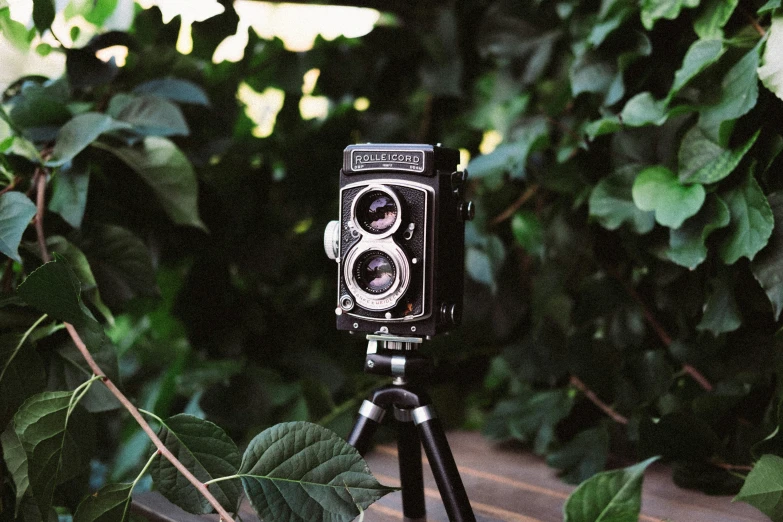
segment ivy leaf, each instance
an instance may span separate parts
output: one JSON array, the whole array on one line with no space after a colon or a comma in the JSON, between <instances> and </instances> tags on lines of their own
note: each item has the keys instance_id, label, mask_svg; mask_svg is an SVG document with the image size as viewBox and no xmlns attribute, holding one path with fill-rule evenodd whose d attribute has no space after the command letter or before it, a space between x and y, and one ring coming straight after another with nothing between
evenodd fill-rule
<instances>
[{"instance_id":1,"label":"ivy leaf","mask_svg":"<svg viewBox=\"0 0 783 522\"><path fill-rule=\"evenodd\" d=\"M569 484L579 484L605 469L609 448L609 434L605 424L578 433L574 438L561 448L548 454L546 459L549 466L562 470L560 478Z\"/></svg>"},{"instance_id":2,"label":"ivy leaf","mask_svg":"<svg viewBox=\"0 0 783 522\"><path fill-rule=\"evenodd\" d=\"M726 74L721 83L720 100L715 104L707 107L701 111L699 123L709 138L720 144L725 144L727 137L722 130L723 122L735 120L750 111L756 104L758 97L758 77L755 73L758 67L761 42L740 59Z\"/></svg>"},{"instance_id":3,"label":"ivy leaf","mask_svg":"<svg viewBox=\"0 0 783 522\"><path fill-rule=\"evenodd\" d=\"M725 50L723 43L721 39L701 39L693 43L686 53L681 67L676 71L673 83L667 98L670 101L688 82L694 78L702 71L717 61L723 54Z\"/></svg>"},{"instance_id":4,"label":"ivy leaf","mask_svg":"<svg viewBox=\"0 0 783 522\"><path fill-rule=\"evenodd\" d=\"M22 193L13 191L0 195L0 251L7 256L16 261L21 262L18 252L18 248L23 233L36 213L36 206L27 196Z\"/></svg>"},{"instance_id":5,"label":"ivy leaf","mask_svg":"<svg viewBox=\"0 0 783 522\"><path fill-rule=\"evenodd\" d=\"M716 338L719 334L737 330L742 324L742 315L740 314L739 307L734 296L734 290L730 280L724 276L713 279L710 284L711 289L704 307L704 312L700 323L696 326L697 330L704 331L710 331Z\"/></svg>"},{"instance_id":6,"label":"ivy leaf","mask_svg":"<svg viewBox=\"0 0 783 522\"><path fill-rule=\"evenodd\" d=\"M768 0L763 6L758 9L757 14L762 15L773 11L781 7L781 0Z\"/></svg>"},{"instance_id":7,"label":"ivy leaf","mask_svg":"<svg viewBox=\"0 0 783 522\"><path fill-rule=\"evenodd\" d=\"M696 214L703 205L706 195L704 187L700 185L694 185L686 186L679 182L675 174L665 167L661 166L651 166L640 172L635 181L632 190L633 201L640 210L647 211L654 211L656 220L659 224L672 228L679 228L686 219Z\"/></svg>"},{"instance_id":8,"label":"ivy leaf","mask_svg":"<svg viewBox=\"0 0 783 522\"><path fill-rule=\"evenodd\" d=\"M63 126L59 131L51 157L47 162L47 166L60 166L71 160L79 153L95 141L103 133L130 127L127 123L119 122L107 115L93 112L89 112L76 116Z\"/></svg>"},{"instance_id":9,"label":"ivy leaf","mask_svg":"<svg viewBox=\"0 0 783 522\"><path fill-rule=\"evenodd\" d=\"M128 518L134 484L128 483L121 484L107 484L94 493L84 498L79 505L73 518L73 522L125 522Z\"/></svg>"},{"instance_id":10,"label":"ivy leaf","mask_svg":"<svg viewBox=\"0 0 783 522\"><path fill-rule=\"evenodd\" d=\"M758 76L764 85L779 98L783 99L783 15L778 15L773 17L768 33L768 37L763 56L761 65L758 69Z\"/></svg>"},{"instance_id":11,"label":"ivy leaf","mask_svg":"<svg viewBox=\"0 0 783 522\"><path fill-rule=\"evenodd\" d=\"M697 214L686 220L679 228L670 230L669 247L665 254L670 260L680 265L693 270L706 259L707 255L706 239L715 230L728 226L730 219L729 208L718 195L711 194Z\"/></svg>"},{"instance_id":12,"label":"ivy leaf","mask_svg":"<svg viewBox=\"0 0 783 522\"><path fill-rule=\"evenodd\" d=\"M772 233L774 226L774 216L769 203L761 188L753 175L753 169L751 168L744 183L722 194L730 210L731 218L728 229L728 234L720 246L720 255L724 262L729 265L733 264L742 257L746 257L752 261L756 254L765 247Z\"/></svg>"},{"instance_id":13,"label":"ivy leaf","mask_svg":"<svg viewBox=\"0 0 783 522\"><path fill-rule=\"evenodd\" d=\"M45 514L51 506L55 487L59 484L86 470L89 465L90 456L86 451L94 445L89 417L78 407L69 412L73 396L73 392L44 392L28 399L20 408L14 417L14 427L28 458L29 489L35 499L40 511Z\"/></svg>"},{"instance_id":14,"label":"ivy leaf","mask_svg":"<svg viewBox=\"0 0 783 522\"><path fill-rule=\"evenodd\" d=\"M54 186L48 208L49 210L58 214L70 225L75 228L80 228L86 207L90 169L89 162L78 156L61 167L54 179Z\"/></svg>"},{"instance_id":15,"label":"ivy leaf","mask_svg":"<svg viewBox=\"0 0 783 522\"><path fill-rule=\"evenodd\" d=\"M8 41L18 49L22 51L28 51L30 44L36 33L35 29L29 29L23 24L12 19L10 15L10 8L6 5L0 4L0 34Z\"/></svg>"},{"instance_id":16,"label":"ivy leaf","mask_svg":"<svg viewBox=\"0 0 783 522\"><path fill-rule=\"evenodd\" d=\"M624 107L620 115L623 124L633 127L638 127L648 125L655 125L659 126L666 122L669 116L669 112L667 106L667 100L656 101L650 92L643 92L636 95L629 100Z\"/></svg>"},{"instance_id":17,"label":"ivy leaf","mask_svg":"<svg viewBox=\"0 0 783 522\"><path fill-rule=\"evenodd\" d=\"M498 146L495 150L488 154L476 157L469 163L468 168L472 178L479 178L502 175L508 173L515 178L524 178L526 164L530 153L545 143L548 137L548 127L544 118L534 118L529 121L514 135L513 140L509 143Z\"/></svg>"},{"instance_id":18,"label":"ivy leaf","mask_svg":"<svg viewBox=\"0 0 783 522\"><path fill-rule=\"evenodd\" d=\"M723 38L724 33L723 28L731 17L740 0L702 0L701 7L701 11L694 23L694 29L697 35L701 38Z\"/></svg>"},{"instance_id":19,"label":"ivy leaf","mask_svg":"<svg viewBox=\"0 0 783 522\"><path fill-rule=\"evenodd\" d=\"M2 446L2 452L5 463L13 481L16 492L16 510L18 511L21 504L29 488L29 475L27 455L20 439L15 430L13 422L9 424L0 437L0 446Z\"/></svg>"},{"instance_id":20,"label":"ivy leaf","mask_svg":"<svg viewBox=\"0 0 783 522\"><path fill-rule=\"evenodd\" d=\"M757 508L773 520L777 522L783 520L783 458L770 454L765 454L757 461L747 477L740 491L733 501L745 502Z\"/></svg>"},{"instance_id":21,"label":"ivy leaf","mask_svg":"<svg viewBox=\"0 0 783 522\"><path fill-rule=\"evenodd\" d=\"M205 226L198 216L198 186L195 173L189 160L175 144L163 137L146 137L142 147L106 147L130 167L152 188L167 214L176 224L192 226L206 230Z\"/></svg>"},{"instance_id":22,"label":"ivy leaf","mask_svg":"<svg viewBox=\"0 0 783 522\"><path fill-rule=\"evenodd\" d=\"M644 470L658 458L654 457L627 468L599 473L576 488L566 501L563 509L564 513L564 522L623 522L637 520L641 509L641 494Z\"/></svg>"},{"instance_id":23,"label":"ivy leaf","mask_svg":"<svg viewBox=\"0 0 783 522\"><path fill-rule=\"evenodd\" d=\"M30 274L17 289L18 294L26 303L60 321L71 323L77 326L84 325L87 319L83 311L80 296L80 283L73 271L65 260L59 256L55 256L55 260L41 266Z\"/></svg>"},{"instance_id":24,"label":"ivy leaf","mask_svg":"<svg viewBox=\"0 0 783 522\"><path fill-rule=\"evenodd\" d=\"M678 17L682 8L692 8L699 5L699 0L641 0L641 19L644 26L647 30L651 30L657 20L664 19L672 20Z\"/></svg>"},{"instance_id":25,"label":"ivy leaf","mask_svg":"<svg viewBox=\"0 0 783 522\"><path fill-rule=\"evenodd\" d=\"M38 31L42 34L50 28L55 18L55 4L54 0L33 0L33 11L32 15L34 23Z\"/></svg>"},{"instance_id":26,"label":"ivy leaf","mask_svg":"<svg viewBox=\"0 0 783 522\"><path fill-rule=\"evenodd\" d=\"M118 121L123 121L132 125L136 131L142 134L152 136L187 136L190 132L182 111L174 104L162 98L152 95L135 96L126 94L118 94L113 97L106 112Z\"/></svg>"},{"instance_id":27,"label":"ivy leaf","mask_svg":"<svg viewBox=\"0 0 783 522\"><path fill-rule=\"evenodd\" d=\"M141 84L134 88L133 92L137 94L144 94L156 96L180 103L206 106L210 105L207 95L201 87L194 83L186 80L174 78L161 78L163 79L152 80Z\"/></svg>"},{"instance_id":28,"label":"ivy leaf","mask_svg":"<svg viewBox=\"0 0 783 522\"><path fill-rule=\"evenodd\" d=\"M758 130L747 142L735 149L726 149L711 140L700 127L695 126L684 135L679 151L679 178L682 183L690 183L709 184L718 182L732 173L746 154L755 143L760 133Z\"/></svg>"},{"instance_id":29,"label":"ivy leaf","mask_svg":"<svg viewBox=\"0 0 783 522\"><path fill-rule=\"evenodd\" d=\"M236 445L221 428L210 422L188 414L180 414L166 419L159 433L162 442L200 481L205 482L213 479L237 474L241 460L241 455ZM213 508L184 476L166 459L157 455L150 468L150 473L159 491L174 504L191 513L204 514L212 512ZM233 511L237 510L241 489L236 481L227 480L218 482L209 486L209 490L226 510Z\"/></svg>"},{"instance_id":30,"label":"ivy leaf","mask_svg":"<svg viewBox=\"0 0 783 522\"><path fill-rule=\"evenodd\" d=\"M542 225L540 221L534 213L526 211L519 211L513 217L511 221L511 228L515 238L520 245L530 254L536 256L542 256L544 253L544 233Z\"/></svg>"},{"instance_id":31,"label":"ivy leaf","mask_svg":"<svg viewBox=\"0 0 783 522\"><path fill-rule=\"evenodd\" d=\"M356 517L372 503L394 490L378 483L356 449L332 432L320 426L304 422L290 422L276 425L264 431L251 441L243 457L240 469L242 484L252 506L261 519L283 519L293 522L307 522L320 519L325 522L348 522Z\"/></svg>"},{"instance_id":32,"label":"ivy leaf","mask_svg":"<svg viewBox=\"0 0 783 522\"><path fill-rule=\"evenodd\" d=\"M766 293L772 306L774 318L777 322L783 308L783 193L777 192L768 196L768 201L774 217L774 224L773 233L768 244L752 261L751 268L754 276Z\"/></svg>"},{"instance_id":33,"label":"ivy leaf","mask_svg":"<svg viewBox=\"0 0 783 522\"><path fill-rule=\"evenodd\" d=\"M589 200L589 210L590 216L596 218L603 227L609 230L615 230L625 223L629 224L634 231L639 234L644 234L651 231L655 224L655 216L653 212L644 211L638 208L633 201L632 189L639 167L634 164L617 170L611 175L601 180L592 191Z\"/></svg>"}]
</instances>

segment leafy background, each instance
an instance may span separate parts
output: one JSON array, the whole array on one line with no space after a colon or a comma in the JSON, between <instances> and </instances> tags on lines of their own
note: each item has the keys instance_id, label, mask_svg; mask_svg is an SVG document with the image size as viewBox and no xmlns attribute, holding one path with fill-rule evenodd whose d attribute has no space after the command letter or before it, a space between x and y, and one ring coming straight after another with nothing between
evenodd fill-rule
<instances>
[{"instance_id":1,"label":"leafy background","mask_svg":"<svg viewBox=\"0 0 783 522\"><path fill-rule=\"evenodd\" d=\"M192 24L190 53L178 51L182 18L165 21L160 10L114 1L34 2L33 28L17 23L0 0L0 33L24 64L40 58L65 65L65 75L50 77L51 64L9 80L0 114L0 251L8 258L2 273L0 417L4 433L3 506L15 504L14 458L28 451L16 411L33 397L54 401L51 415L71 415L59 392L86 391L75 414L91 417L97 428L81 434L97 452L67 466L78 488L43 484L38 516L53 502L76 513L80 499L59 495L113 483L150 487L140 473L149 457L148 439L100 385L79 388L91 375L60 323L80 324L102 369L139 405L175 432L200 418L243 449L259 431L286 421L315 421L344 435L361 400L378 383L360 372L364 345L334 330L334 267L322 252L322 230L337 214L336 181L343 147L354 142L438 142L464 150L478 216L467 228L465 323L460 331L424 346L440 365L432 384L437 407L449 426L481 429L492 439L518 441L544 458L569 482L581 483L606 468L645 461L586 483L638 482L650 456L671 462L676 484L713 493L736 494L780 521L779 490L769 490L769 477L783 475L778 412L779 327L783 300L783 260L781 170L783 89L783 16L779 1L649 0L522 2L479 0L398 5L358 1L385 11L372 32L360 38L317 38L310 51L295 52L239 23L248 40L238 61L212 61L219 43L237 32L239 4L222 1L223 13ZM60 287L21 284L44 260L34 225L36 182L46 180L46 249L61 256L38 277L60 274ZM96 57L113 46L128 48L124 66ZM304 118L299 108L318 99L328 108L316 118ZM118 28L112 16L129 5L132 25ZM306 72L319 69L316 85L302 88ZM73 30L54 15L90 23ZM106 486L120 499L128 499L128 487ZM253 467L226 457L236 471ZM53 269L62 259L73 272Z\"/></svg>"}]
</instances>

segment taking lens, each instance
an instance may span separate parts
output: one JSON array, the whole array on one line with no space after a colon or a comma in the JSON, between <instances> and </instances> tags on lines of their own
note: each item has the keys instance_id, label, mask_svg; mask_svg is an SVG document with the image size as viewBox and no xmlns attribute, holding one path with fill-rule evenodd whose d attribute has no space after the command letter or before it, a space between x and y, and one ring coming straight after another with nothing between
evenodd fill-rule
<instances>
[{"instance_id":1,"label":"taking lens","mask_svg":"<svg viewBox=\"0 0 783 522\"><path fill-rule=\"evenodd\" d=\"M397 275L396 268L394 263L389 255L379 250L371 250L364 253L357 259L354 272L356 280L361 289L369 293L376 294L380 294L388 290L393 285Z\"/></svg>"},{"instance_id":2,"label":"taking lens","mask_svg":"<svg viewBox=\"0 0 783 522\"><path fill-rule=\"evenodd\" d=\"M361 195L356 204L356 218L360 226L366 231L371 233L380 234L386 232L394 226L397 220L399 210L394 198L387 192L380 190L371 190Z\"/></svg>"}]
</instances>

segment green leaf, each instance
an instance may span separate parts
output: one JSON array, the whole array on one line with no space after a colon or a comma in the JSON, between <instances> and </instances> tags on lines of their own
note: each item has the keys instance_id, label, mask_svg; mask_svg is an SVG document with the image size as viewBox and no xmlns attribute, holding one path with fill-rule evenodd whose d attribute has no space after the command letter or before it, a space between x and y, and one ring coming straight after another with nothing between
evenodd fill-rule
<instances>
[{"instance_id":1,"label":"green leaf","mask_svg":"<svg viewBox=\"0 0 783 522\"><path fill-rule=\"evenodd\" d=\"M46 388L46 374L42 359L34 348L27 341L23 343L21 335L8 333L0 336L0 395L3 399L0 403L0 427L5 427L24 401L31 396L42 391Z\"/></svg>"},{"instance_id":2,"label":"green leaf","mask_svg":"<svg viewBox=\"0 0 783 522\"><path fill-rule=\"evenodd\" d=\"M85 19L89 22L97 26L103 26L107 19L109 19L115 11L118 4L119 4L119 0L94 0L88 4L91 8L84 15Z\"/></svg>"},{"instance_id":3,"label":"green leaf","mask_svg":"<svg viewBox=\"0 0 783 522\"><path fill-rule=\"evenodd\" d=\"M762 456L755 464L734 500L745 502L757 508L769 517L772 521L777 522L783 521L783 458L775 455L768 454Z\"/></svg>"},{"instance_id":4,"label":"green leaf","mask_svg":"<svg viewBox=\"0 0 783 522\"><path fill-rule=\"evenodd\" d=\"M18 511L23 499L29 488L29 475L27 455L20 439L15 430L13 422L9 424L0 437L0 443L2 450L4 461L13 481L16 492L16 510Z\"/></svg>"},{"instance_id":5,"label":"green leaf","mask_svg":"<svg viewBox=\"0 0 783 522\"><path fill-rule=\"evenodd\" d=\"M589 200L589 212L591 217L597 218L600 224L609 230L615 230L625 223L629 224L634 231L639 234L645 234L653 229L655 222L655 213L640 210L634 203L632 193L633 184L639 170L638 166L632 165L616 171L611 175L601 180L592 191Z\"/></svg>"},{"instance_id":6,"label":"green leaf","mask_svg":"<svg viewBox=\"0 0 783 522\"><path fill-rule=\"evenodd\" d=\"M119 122L107 115L93 112L89 112L76 116L62 127L59 131L51 157L47 162L47 166L60 166L71 160L80 152L94 142L103 133L130 127L127 123Z\"/></svg>"},{"instance_id":7,"label":"green leaf","mask_svg":"<svg viewBox=\"0 0 783 522\"><path fill-rule=\"evenodd\" d=\"M701 111L699 124L709 138L720 144L724 144L727 139L721 129L723 122L735 120L750 111L756 104L758 97L758 77L756 73L758 67L761 42L739 60L726 74L721 83L720 99L716 104L708 106Z\"/></svg>"},{"instance_id":8,"label":"green leaf","mask_svg":"<svg viewBox=\"0 0 783 522\"><path fill-rule=\"evenodd\" d=\"M721 195L728 205L731 216L727 236L720 245L720 256L726 264L733 264L742 257L746 257L752 261L756 254L765 247L772 233L774 226L774 216L769 203L761 188L753 175L753 169L750 169L745 182Z\"/></svg>"},{"instance_id":9,"label":"green leaf","mask_svg":"<svg viewBox=\"0 0 783 522\"><path fill-rule=\"evenodd\" d=\"M629 100L624 107L620 115L621 121L626 125L633 127L638 127L648 125L655 125L659 126L667 121L669 114L667 106L667 100L656 101L650 92L643 92L636 95Z\"/></svg>"},{"instance_id":10,"label":"green leaf","mask_svg":"<svg viewBox=\"0 0 783 522\"><path fill-rule=\"evenodd\" d=\"M670 100L691 80L710 65L716 62L723 54L725 50L722 40L718 39L702 39L693 43L685 54L682 65L675 74L674 80L667 99Z\"/></svg>"},{"instance_id":11,"label":"green leaf","mask_svg":"<svg viewBox=\"0 0 783 522\"><path fill-rule=\"evenodd\" d=\"M210 105L206 92L198 85L190 81L174 78L164 78L146 82L135 87L133 92L139 94L145 94L157 96L179 103L206 106Z\"/></svg>"},{"instance_id":12,"label":"green leaf","mask_svg":"<svg viewBox=\"0 0 783 522\"><path fill-rule=\"evenodd\" d=\"M117 308L136 297L156 297L161 294L156 279L156 273L149 250L144 242L127 229L114 225L100 225L93 227L85 234L75 239L89 263L89 267L101 292L101 298L111 307ZM80 277L85 286L87 281Z\"/></svg>"},{"instance_id":13,"label":"green leaf","mask_svg":"<svg viewBox=\"0 0 783 522\"><path fill-rule=\"evenodd\" d=\"M302 422L281 423L264 431L251 441L243 457L240 469L242 484L252 506L261 519L282 519L292 522L308 522L314 520L326 522L348 522L356 517L372 503L394 490L378 483L357 451L334 433L318 425Z\"/></svg>"},{"instance_id":14,"label":"green leaf","mask_svg":"<svg viewBox=\"0 0 783 522\"><path fill-rule=\"evenodd\" d=\"M106 112L118 121L123 121L132 125L136 131L144 135L157 136L187 136L190 132L186 121L179 107L163 98L152 95L135 96L126 94L118 94L113 97Z\"/></svg>"},{"instance_id":15,"label":"green leaf","mask_svg":"<svg viewBox=\"0 0 783 522\"><path fill-rule=\"evenodd\" d=\"M781 0L769 0L756 12L760 15L763 15L769 12L771 12L781 7Z\"/></svg>"},{"instance_id":16,"label":"green leaf","mask_svg":"<svg viewBox=\"0 0 783 522\"><path fill-rule=\"evenodd\" d=\"M768 195L768 202L773 213L775 225L773 229L773 233L768 244L752 261L751 268L754 276L766 293L772 306L774 319L778 320L783 309L783 193L777 192Z\"/></svg>"},{"instance_id":17,"label":"green leaf","mask_svg":"<svg viewBox=\"0 0 783 522\"><path fill-rule=\"evenodd\" d=\"M656 220L659 224L672 228L679 228L686 219L696 214L704 203L706 193L702 185L693 185L687 186L680 183L675 174L665 167L661 166L651 166L640 172L635 181L632 190L633 201L640 210L647 211L654 211Z\"/></svg>"},{"instance_id":18,"label":"green leaf","mask_svg":"<svg viewBox=\"0 0 783 522\"><path fill-rule=\"evenodd\" d=\"M648 31L652 29L657 20L664 19L672 20L678 17L682 8L692 8L698 6L700 0L641 0L641 19L644 26Z\"/></svg>"},{"instance_id":19,"label":"green leaf","mask_svg":"<svg viewBox=\"0 0 783 522\"><path fill-rule=\"evenodd\" d=\"M485 426L484 434L495 440L518 440L524 442L533 442L535 454L545 455L552 442L556 439L555 430L557 424L569 414L573 405L573 398L567 388L538 392L527 392L500 402L492 412Z\"/></svg>"},{"instance_id":20,"label":"green leaf","mask_svg":"<svg viewBox=\"0 0 783 522\"><path fill-rule=\"evenodd\" d=\"M106 147L142 177L145 182L150 185L165 210L174 223L181 225L190 225L202 229L206 229L198 214L198 185L193 167L185 155L168 139L160 137L146 137L142 147Z\"/></svg>"},{"instance_id":21,"label":"green leaf","mask_svg":"<svg viewBox=\"0 0 783 522\"><path fill-rule=\"evenodd\" d=\"M241 460L241 454L236 445L221 428L211 422L187 414L179 414L165 420L159 434L162 442L200 481L205 482L213 479L237 474ZM213 511L212 507L186 478L166 459L157 455L150 468L150 472L157 489L169 500L186 511L197 514L205 514ZM241 491L239 483L234 480L216 482L208 487L210 491L225 509L232 512L237 509Z\"/></svg>"},{"instance_id":22,"label":"green leaf","mask_svg":"<svg viewBox=\"0 0 783 522\"><path fill-rule=\"evenodd\" d=\"M54 179L54 186L48 207L50 211L57 213L69 224L75 228L80 228L86 207L90 168L89 162L79 157L75 158L61 167Z\"/></svg>"},{"instance_id":23,"label":"green leaf","mask_svg":"<svg viewBox=\"0 0 783 522\"><path fill-rule=\"evenodd\" d=\"M683 137L678 156L679 166L679 178L682 183L690 183L708 184L715 183L723 179L733 172L745 155L755 143L760 133L760 129L749 140L735 149L725 149L707 137L701 127L695 126Z\"/></svg>"},{"instance_id":24,"label":"green leaf","mask_svg":"<svg viewBox=\"0 0 783 522\"><path fill-rule=\"evenodd\" d=\"M644 470L658 458L654 457L627 468L599 473L576 488L566 501L563 509L564 513L564 522L632 522L638 520L641 507L641 494Z\"/></svg>"},{"instance_id":25,"label":"green leaf","mask_svg":"<svg viewBox=\"0 0 783 522\"><path fill-rule=\"evenodd\" d=\"M12 19L10 15L10 8L7 6L0 6L0 34L13 45L17 48L23 51L27 51L30 47L31 42L35 36L35 29L29 29L23 24Z\"/></svg>"},{"instance_id":26,"label":"green leaf","mask_svg":"<svg viewBox=\"0 0 783 522\"><path fill-rule=\"evenodd\" d=\"M693 270L706 259L707 255L706 239L715 230L728 226L730 219L730 213L728 207L719 196L712 194L707 197L706 202L696 215L686 220L679 229L670 229L669 247L665 255L673 262Z\"/></svg>"},{"instance_id":27,"label":"green leaf","mask_svg":"<svg viewBox=\"0 0 783 522\"><path fill-rule=\"evenodd\" d=\"M768 33L768 37L760 67L758 69L758 76L766 88L773 92L777 97L783 99L783 13L773 17Z\"/></svg>"},{"instance_id":28,"label":"green leaf","mask_svg":"<svg viewBox=\"0 0 783 522\"><path fill-rule=\"evenodd\" d=\"M26 303L60 321L71 323L77 326L85 324L87 319L83 311L80 296L80 283L70 266L63 258L56 256L55 260L43 265L31 273L18 288L17 293Z\"/></svg>"},{"instance_id":29,"label":"green leaf","mask_svg":"<svg viewBox=\"0 0 783 522\"><path fill-rule=\"evenodd\" d=\"M42 34L50 28L55 17L55 4L54 0L33 0L33 11L32 15L34 23L40 34Z\"/></svg>"},{"instance_id":30,"label":"green leaf","mask_svg":"<svg viewBox=\"0 0 783 522\"><path fill-rule=\"evenodd\" d=\"M10 191L0 195L0 252L17 261L21 262L18 252L18 247L21 241L22 235L25 230L36 213L36 205L26 196L20 192Z\"/></svg>"},{"instance_id":31,"label":"green leaf","mask_svg":"<svg viewBox=\"0 0 783 522\"><path fill-rule=\"evenodd\" d=\"M73 522L125 522L128 518L134 484L126 483L122 484L107 484L94 493L86 497L79 505L73 518Z\"/></svg>"},{"instance_id":32,"label":"green leaf","mask_svg":"<svg viewBox=\"0 0 783 522\"><path fill-rule=\"evenodd\" d=\"M581 432L565 445L557 450L548 454L546 459L548 466L562 470L559 478L570 484L579 484L605 469L609 448L609 434L605 424Z\"/></svg>"},{"instance_id":33,"label":"green leaf","mask_svg":"<svg viewBox=\"0 0 783 522\"><path fill-rule=\"evenodd\" d=\"M514 136L510 143L498 146L495 150L488 154L476 157L470 161L468 168L472 178L479 178L493 176L497 176L508 173L515 178L524 178L526 165L529 154L545 143L548 137L548 126L544 118L535 118L528 121Z\"/></svg>"},{"instance_id":34,"label":"green leaf","mask_svg":"<svg viewBox=\"0 0 783 522\"><path fill-rule=\"evenodd\" d=\"M711 289L706 301L702 318L696 329L702 331L709 331L715 336L737 330L742 324L742 316L734 295L733 284L726 276L714 278L710 283Z\"/></svg>"},{"instance_id":35,"label":"green leaf","mask_svg":"<svg viewBox=\"0 0 783 522\"><path fill-rule=\"evenodd\" d=\"M701 38L723 38L723 28L731 17L740 0L702 0L701 11L694 23L694 29L697 35Z\"/></svg>"},{"instance_id":36,"label":"green leaf","mask_svg":"<svg viewBox=\"0 0 783 522\"><path fill-rule=\"evenodd\" d=\"M60 483L70 479L88 468L90 459L89 450L93 445L90 418L78 407L71 411L73 392L44 392L28 399L20 408L14 418L15 430L27 455L29 475L29 488L41 512L46 514L51 506L55 487Z\"/></svg>"},{"instance_id":37,"label":"green leaf","mask_svg":"<svg viewBox=\"0 0 783 522\"><path fill-rule=\"evenodd\" d=\"M542 225L539 219L534 213L526 211L519 211L513 217L511 221L511 226L512 232L518 243L530 254L536 256L542 256L544 252L544 233Z\"/></svg>"}]
</instances>

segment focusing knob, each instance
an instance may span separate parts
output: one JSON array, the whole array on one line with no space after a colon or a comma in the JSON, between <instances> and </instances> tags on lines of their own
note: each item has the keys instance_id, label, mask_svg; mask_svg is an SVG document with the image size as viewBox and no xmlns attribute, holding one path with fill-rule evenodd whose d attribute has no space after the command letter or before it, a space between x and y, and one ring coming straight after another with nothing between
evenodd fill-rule
<instances>
[{"instance_id":1,"label":"focusing knob","mask_svg":"<svg viewBox=\"0 0 783 522\"><path fill-rule=\"evenodd\" d=\"M464 221L471 221L475 216L475 205L471 200L466 202L461 202L459 208L460 213L461 217Z\"/></svg>"},{"instance_id":2,"label":"focusing knob","mask_svg":"<svg viewBox=\"0 0 783 522\"><path fill-rule=\"evenodd\" d=\"M339 255L340 227L340 222L335 220L328 223L325 229L323 241L325 251L328 258L331 259L337 260Z\"/></svg>"}]
</instances>

